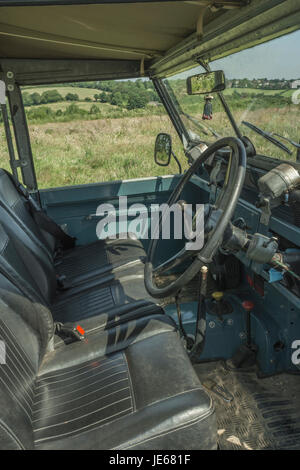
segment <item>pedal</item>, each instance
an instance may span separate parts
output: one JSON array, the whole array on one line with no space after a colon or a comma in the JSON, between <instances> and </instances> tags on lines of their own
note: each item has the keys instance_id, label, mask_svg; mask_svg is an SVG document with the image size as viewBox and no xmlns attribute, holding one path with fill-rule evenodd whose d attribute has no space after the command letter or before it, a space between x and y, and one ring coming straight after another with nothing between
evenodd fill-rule
<instances>
[{"instance_id":1,"label":"pedal","mask_svg":"<svg viewBox=\"0 0 300 470\"><path fill-rule=\"evenodd\" d=\"M206 381L201 384L208 390L214 393L228 403L233 401L234 397L225 387L218 385L215 381L211 379L207 379Z\"/></svg>"},{"instance_id":2,"label":"pedal","mask_svg":"<svg viewBox=\"0 0 300 470\"><path fill-rule=\"evenodd\" d=\"M255 344L248 345L243 343L234 354L232 358L226 362L227 367L231 369L247 369L253 367L256 363L256 358L258 349Z\"/></svg>"}]
</instances>

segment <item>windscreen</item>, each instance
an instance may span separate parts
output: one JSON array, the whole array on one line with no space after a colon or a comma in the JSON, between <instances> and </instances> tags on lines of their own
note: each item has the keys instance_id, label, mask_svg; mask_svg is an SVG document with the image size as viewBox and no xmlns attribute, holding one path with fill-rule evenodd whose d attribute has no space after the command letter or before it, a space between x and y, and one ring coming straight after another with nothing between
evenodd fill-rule
<instances>
[{"instance_id":1,"label":"windscreen","mask_svg":"<svg viewBox=\"0 0 300 470\"><path fill-rule=\"evenodd\" d=\"M224 70L226 79L226 88L223 93L227 103L243 135L251 139L256 149L257 154L287 160L296 160L299 154L300 130L300 64L299 60L300 30L210 63L211 70ZM186 78L197 73L206 72L199 66L193 69L169 78L164 81L177 107L188 132L192 138L202 141L211 142L217 138L235 134L216 92L200 95L188 95L186 85Z\"/></svg>"}]
</instances>

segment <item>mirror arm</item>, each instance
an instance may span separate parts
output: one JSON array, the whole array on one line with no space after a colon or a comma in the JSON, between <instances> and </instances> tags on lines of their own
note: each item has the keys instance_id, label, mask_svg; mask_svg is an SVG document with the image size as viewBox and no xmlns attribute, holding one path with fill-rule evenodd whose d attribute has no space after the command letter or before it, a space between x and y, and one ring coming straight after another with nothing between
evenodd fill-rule
<instances>
[{"instance_id":1,"label":"mirror arm","mask_svg":"<svg viewBox=\"0 0 300 470\"><path fill-rule=\"evenodd\" d=\"M217 92L218 96L225 111L236 134L237 137L241 140L242 140L242 134L234 118L228 105L222 92ZM207 72L211 72L211 69L208 62L206 62L200 59L196 60Z\"/></svg>"},{"instance_id":2,"label":"mirror arm","mask_svg":"<svg viewBox=\"0 0 300 470\"><path fill-rule=\"evenodd\" d=\"M218 95L224 109L228 117L235 132L237 137L241 140L242 140L242 134L239 128L236 123L234 118L228 105L222 92L218 92Z\"/></svg>"},{"instance_id":3,"label":"mirror arm","mask_svg":"<svg viewBox=\"0 0 300 470\"><path fill-rule=\"evenodd\" d=\"M171 153L175 160L177 164L179 169L179 173L182 174L182 168L180 163L178 159L172 149L171 152Z\"/></svg>"}]
</instances>

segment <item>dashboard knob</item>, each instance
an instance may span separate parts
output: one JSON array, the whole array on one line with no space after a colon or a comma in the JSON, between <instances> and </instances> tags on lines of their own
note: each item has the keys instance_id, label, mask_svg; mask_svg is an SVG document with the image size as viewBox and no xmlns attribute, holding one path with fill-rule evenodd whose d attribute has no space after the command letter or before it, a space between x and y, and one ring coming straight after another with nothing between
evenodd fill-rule
<instances>
[{"instance_id":1,"label":"dashboard knob","mask_svg":"<svg viewBox=\"0 0 300 470\"><path fill-rule=\"evenodd\" d=\"M245 311L250 312L254 309L254 303L251 301L247 300L242 302L242 307L243 307Z\"/></svg>"}]
</instances>

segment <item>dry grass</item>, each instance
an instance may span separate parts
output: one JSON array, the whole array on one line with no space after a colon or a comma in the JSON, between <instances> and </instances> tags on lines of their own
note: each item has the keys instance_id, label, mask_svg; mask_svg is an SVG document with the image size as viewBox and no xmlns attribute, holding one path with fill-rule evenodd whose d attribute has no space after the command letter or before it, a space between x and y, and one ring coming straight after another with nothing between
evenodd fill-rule
<instances>
[{"instance_id":1,"label":"dry grass","mask_svg":"<svg viewBox=\"0 0 300 470\"><path fill-rule=\"evenodd\" d=\"M156 134L163 131L172 134L174 149L184 166L185 158L182 151L179 139L168 117L164 116L148 116L147 118L143 117L112 119L102 119L91 121L76 121L69 123L53 123L29 126L36 171L40 188L79 184L120 179L125 179L178 173L178 167L173 159L169 167L159 167L154 162L154 146ZM8 158L3 129L1 129L1 138L0 165L9 169Z\"/></svg>"},{"instance_id":2,"label":"dry grass","mask_svg":"<svg viewBox=\"0 0 300 470\"><path fill-rule=\"evenodd\" d=\"M142 117L111 119L102 119L91 121L77 121L66 123L52 123L29 126L37 176L40 188L89 183L178 173L178 167L173 159L169 167L158 167L154 162L153 155L155 138L158 132L169 132L173 138L174 151L181 161L183 168L187 167L186 159L183 153L180 141L168 117L164 116L144 116ZM238 121L245 119L256 124L264 129L270 129L298 141L300 133L299 107L295 106L292 110L280 109L274 109L250 111L247 115L240 113L235 114ZM290 157L264 139L258 136L249 129L243 126L243 132L252 139L259 153L283 159ZM225 135L233 135L225 115L220 113L214 115L213 127ZM0 128L0 166L9 169L8 156L3 127Z\"/></svg>"},{"instance_id":3,"label":"dry grass","mask_svg":"<svg viewBox=\"0 0 300 470\"><path fill-rule=\"evenodd\" d=\"M242 121L247 121L254 124L264 130L270 133L276 133L295 141L299 143L300 129L300 105L283 108L272 108L253 110L235 111L234 116L236 121L240 127L242 133L250 138L254 145L258 154L281 159L296 160L296 153L295 149L284 141L281 141L285 144L293 151L293 156L290 156L244 125L241 124ZM233 131L227 118L224 113L215 113L213 121L209 121L209 125L222 135L233 135ZM201 119L201 115L197 115L197 119Z\"/></svg>"}]
</instances>

